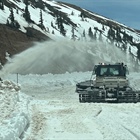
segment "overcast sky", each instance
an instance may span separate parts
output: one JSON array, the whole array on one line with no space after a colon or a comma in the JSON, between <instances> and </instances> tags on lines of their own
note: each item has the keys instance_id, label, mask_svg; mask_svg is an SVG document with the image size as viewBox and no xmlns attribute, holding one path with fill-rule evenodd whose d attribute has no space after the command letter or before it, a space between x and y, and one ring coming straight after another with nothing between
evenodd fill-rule
<instances>
[{"instance_id":1,"label":"overcast sky","mask_svg":"<svg viewBox=\"0 0 140 140\"><path fill-rule=\"evenodd\" d=\"M69 3L74 4L81 7L96 13L98 13L98 14L114 20L133 28L138 29L140 30L140 0L54 0L57 1L61 1Z\"/></svg>"}]
</instances>

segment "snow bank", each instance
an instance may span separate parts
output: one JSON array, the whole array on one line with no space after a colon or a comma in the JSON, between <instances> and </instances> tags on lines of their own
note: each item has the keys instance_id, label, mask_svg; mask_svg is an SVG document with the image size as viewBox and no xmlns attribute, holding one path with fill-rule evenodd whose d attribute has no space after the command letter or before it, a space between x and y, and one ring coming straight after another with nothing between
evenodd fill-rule
<instances>
[{"instance_id":1,"label":"snow bank","mask_svg":"<svg viewBox=\"0 0 140 140\"><path fill-rule=\"evenodd\" d=\"M29 100L27 96L21 94L24 94L20 92L20 86L16 84L15 83L8 80L7 80L0 82L0 108L1 112L0 117L0 140L15 140L19 139L19 138L25 130L29 123L28 114L28 106Z\"/></svg>"},{"instance_id":2,"label":"snow bank","mask_svg":"<svg viewBox=\"0 0 140 140\"><path fill-rule=\"evenodd\" d=\"M75 72L71 73L67 72L63 74L50 74L52 73L40 75L41 74L36 74L20 75L20 73L18 77L19 83L22 85L20 86L26 85L26 86L30 85L34 85L37 86L41 84L41 86L53 86L70 85L75 85L75 84L84 80L90 80L92 73L92 71L87 71L89 72ZM16 78L16 74L10 74L6 76L6 78L14 81L15 83L17 79Z\"/></svg>"},{"instance_id":3,"label":"snow bank","mask_svg":"<svg viewBox=\"0 0 140 140\"><path fill-rule=\"evenodd\" d=\"M0 131L1 129L0 136L0 140L17 140L19 138L26 128L29 122L28 119L27 115L24 113L18 113L20 114L15 114L15 116L14 116L8 120L6 120L4 121L4 125L0 126Z\"/></svg>"}]
</instances>

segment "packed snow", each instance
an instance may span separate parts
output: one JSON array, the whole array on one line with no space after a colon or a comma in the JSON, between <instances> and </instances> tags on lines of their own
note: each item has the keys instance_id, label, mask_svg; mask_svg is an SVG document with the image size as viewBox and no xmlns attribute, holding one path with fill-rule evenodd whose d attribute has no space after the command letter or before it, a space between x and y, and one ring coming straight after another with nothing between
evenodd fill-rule
<instances>
[{"instance_id":1,"label":"packed snow","mask_svg":"<svg viewBox=\"0 0 140 140\"><path fill-rule=\"evenodd\" d=\"M0 100L1 102L0 107L1 111L0 122L0 140L15 140L19 139L26 140L59 140L57 139L66 140L130 140L136 140L140 139L139 127L140 120L139 116L140 110L140 103L123 103L119 104L111 103L79 103L78 95L75 91L75 84L78 82L89 79L91 75L91 72L78 72L68 73L63 74L50 74L38 75L33 74L23 75L11 74L7 75L0 85ZM140 74L138 73L132 73L128 76L131 81L131 85L137 87L139 90Z\"/></svg>"}]
</instances>

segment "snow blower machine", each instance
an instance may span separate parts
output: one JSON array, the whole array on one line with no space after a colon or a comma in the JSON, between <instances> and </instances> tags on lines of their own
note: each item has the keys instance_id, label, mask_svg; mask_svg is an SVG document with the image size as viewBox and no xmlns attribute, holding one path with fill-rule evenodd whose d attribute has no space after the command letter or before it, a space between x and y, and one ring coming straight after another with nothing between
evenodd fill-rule
<instances>
[{"instance_id":1,"label":"snow blower machine","mask_svg":"<svg viewBox=\"0 0 140 140\"><path fill-rule=\"evenodd\" d=\"M127 79L128 70L127 66L122 63L110 64L99 63L98 65L95 65L92 75L90 80L82 82L76 84L76 91L79 95L79 102L115 102L119 103L123 102L130 103L135 103L140 101L140 91L136 91L130 86L128 78ZM94 78L93 76L94 74Z\"/></svg>"}]
</instances>

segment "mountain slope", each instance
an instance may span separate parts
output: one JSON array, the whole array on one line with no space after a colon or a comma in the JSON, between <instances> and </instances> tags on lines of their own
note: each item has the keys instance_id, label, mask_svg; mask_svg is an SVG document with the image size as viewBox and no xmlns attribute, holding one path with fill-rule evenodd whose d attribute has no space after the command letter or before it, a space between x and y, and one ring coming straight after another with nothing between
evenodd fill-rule
<instances>
[{"instance_id":1,"label":"mountain slope","mask_svg":"<svg viewBox=\"0 0 140 140\"><path fill-rule=\"evenodd\" d=\"M132 55L135 61L137 60L137 55L140 59L140 37L139 32L124 25L99 15L86 10L74 5L66 3L52 1L46 0L41 0L37 1L33 0L5 0L3 5L3 9L0 10L1 20L0 20L2 24L7 24L10 28L14 28L14 30L19 30L25 34L26 38L24 41L25 43L27 38L32 37L32 33L26 28L28 27L37 30L46 36L54 40L61 40L66 38L70 40L76 40L82 42L90 42L94 44L101 42L104 44L109 44L113 47L116 46L120 49L127 54ZM34 37L30 40L32 41L43 40L38 38L34 39ZM9 50L11 55L15 54ZM21 44L21 51L24 50ZM13 14L14 20L11 18ZM17 54L20 50L16 52Z\"/></svg>"},{"instance_id":2,"label":"mountain slope","mask_svg":"<svg viewBox=\"0 0 140 140\"><path fill-rule=\"evenodd\" d=\"M0 47L1 45L0 50L0 59L2 64L4 64L6 61L6 53L9 53L10 57L13 55L14 55L21 52L22 51L23 51L31 46L32 46L33 42L36 41L41 41L49 39L49 38L40 32L34 29L35 30L27 28L29 29L27 30L31 30L34 34L33 33L32 37L27 36L27 35L19 30L16 30L6 26L7 25L1 24L0 25Z\"/></svg>"}]
</instances>

